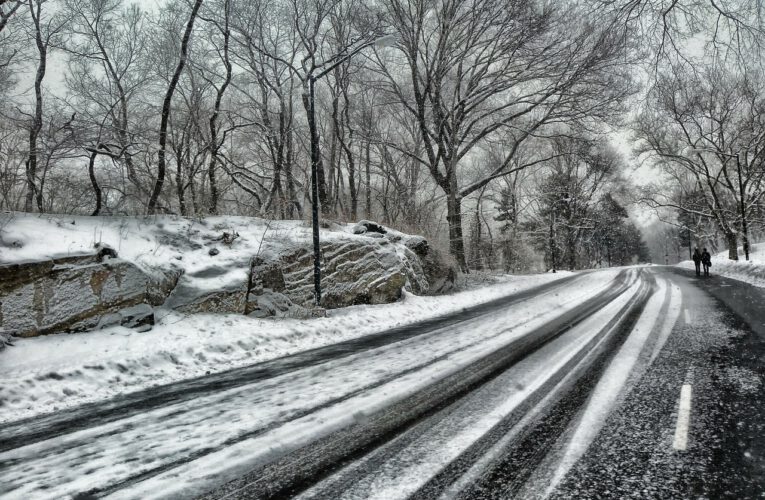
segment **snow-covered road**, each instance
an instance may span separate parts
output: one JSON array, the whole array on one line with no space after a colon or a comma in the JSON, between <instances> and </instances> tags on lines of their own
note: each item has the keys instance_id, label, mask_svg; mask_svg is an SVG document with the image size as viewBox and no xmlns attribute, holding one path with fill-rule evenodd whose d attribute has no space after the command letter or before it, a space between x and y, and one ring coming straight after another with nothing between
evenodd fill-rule
<instances>
[{"instance_id":1,"label":"snow-covered road","mask_svg":"<svg viewBox=\"0 0 765 500\"><path fill-rule=\"evenodd\" d=\"M270 496L350 453L354 453L397 428L414 424L418 431L405 432L303 492L306 498L402 498L420 490L500 426L503 440L520 431L539 406L562 391L608 350L607 345L618 335L628 335L609 378L625 381L635 369L653 361L651 355L637 364L637 357L646 346L660 350L666 335L654 323L662 310L671 330L680 297L669 293L665 281L639 269L590 272L517 301L508 307L496 307L476 316L455 314L452 322L361 349L363 343L318 361L297 364L252 381L194 393L194 398L175 397L168 403L115 409L85 426L31 434L29 443L22 443L25 430L16 428L15 440L0 438L0 495L4 498L63 498L85 493L116 498L185 498L212 490L211 496ZM606 402L593 407L591 421L602 421L609 409ZM455 475L469 479L480 460ZM600 390L605 401L613 401L613 384ZM626 323L626 317L646 304L639 319Z\"/></svg>"}]
</instances>

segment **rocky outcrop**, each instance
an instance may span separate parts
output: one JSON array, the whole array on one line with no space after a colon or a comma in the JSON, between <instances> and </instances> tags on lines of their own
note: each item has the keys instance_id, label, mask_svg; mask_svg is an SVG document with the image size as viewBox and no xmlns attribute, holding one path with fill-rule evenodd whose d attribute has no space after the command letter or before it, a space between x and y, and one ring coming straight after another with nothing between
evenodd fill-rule
<instances>
[{"instance_id":1,"label":"rocky outcrop","mask_svg":"<svg viewBox=\"0 0 765 500\"><path fill-rule=\"evenodd\" d=\"M185 313L232 313L243 314L245 310L247 291L247 284L244 280L240 283L236 283L213 289L198 288L188 283L180 282L167 299L163 306Z\"/></svg>"},{"instance_id":2,"label":"rocky outcrop","mask_svg":"<svg viewBox=\"0 0 765 500\"><path fill-rule=\"evenodd\" d=\"M31 336L62 331L71 332L117 325L144 330L150 329L154 322L154 308L159 306L185 313L234 313L260 317L306 318L323 314L324 310L359 304L381 304L398 300L404 288L418 295L447 292L454 284L455 268L422 237L406 235L370 221L361 221L350 230L355 235L331 233L321 241L322 298L319 308L314 304L313 255L310 241L301 240L286 242L282 239L258 249L255 257L251 258L239 248L236 260L215 255L205 256L205 260L195 263L193 272L183 274L181 254L168 268L142 270L131 263L117 258L117 252L105 245L98 245L93 254L0 266L0 331L14 336ZM224 232L222 237L211 240L210 244L222 244L224 249L243 244L235 232Z\"/></svg>"},{"instance_id":3,"label":"rocky outcrop","mask_svg":"<svg viewBox=\"0 0 765 500\"><path fill-rule=\"evenodd\" d=\"M322 291L321 306L329 309L359 304L376 304L392 302L399 298L404 287L408 287L416 293L420 293L429 288L422 269L414 253L406 249L395 248L388 240L345 239L321 242L322 266ZM301 248L275 255L267 259L261 257L253 261L252 274L253 278L252 303L257 303L257 297L265 291L279 293L298 306L311 307L314 302L313 267L313 254L308 248Z\"/></svg>"},{"instance_id":4,"label":"rocky outcrop","mask_svg":"<svg viewBox=\"0 0 765 500\"><path fill-rule=\"evenodd\" d=\"M435 248L430 247L426 239L420 236L411 236L404 242L407 247L418 256L429 287L427 293L433 295L446 293L454 289L457 276L457 269L456 265L451 258L444 255Z\"/></svg>"},{"instance_id":5,"label":"rocky outcrop","mask_svg":"<svg viewBox=\"0 0 765 500\"><path fill-rule=\"evenodd\" d=\"M17 336L32 336L60 331L80 331L96 327L103 317L146 301L149 278L133 264L119 259L110 259L100 262L101 256L94 254L68 257L37 262L0 266L0 326L7 333Z\"/></svg>"}]
</instances>

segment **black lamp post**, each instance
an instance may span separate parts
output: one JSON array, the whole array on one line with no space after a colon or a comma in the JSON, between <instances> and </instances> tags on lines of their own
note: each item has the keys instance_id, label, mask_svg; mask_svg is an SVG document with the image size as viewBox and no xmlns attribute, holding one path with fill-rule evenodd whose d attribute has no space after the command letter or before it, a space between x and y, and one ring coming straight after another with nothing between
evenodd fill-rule
<instances>
[{"instance_id":1,"label":"black lamp post","mask_svg":"<svg viewBox=\"0 0 765 500\"><path fill-rule=\"evenodd\" d=\"M313 242L314 264L314 292L316 305L320 305L321 294L320 239L319 232L319 213L318 178L319 148L318 147L319 139L315 119L315 77L310 74L308 78L309 94L309 112L308 116L310 133L311 155L311 182L312 204L312 222Z\"/></svg>"},{"instance_id":2,"label":"black lamp post","mask_svg":"<svg viewBox=\"0 0 765 500\"><path fill-rule=\"evenodd\" d=\"M302 81L308 88L303 97L308 117L310 133L312 212L312 224L314 268L314 292L316 305L320 305L321 297L321 260L319 226L319 202L318 171L320 158L318 129L316 125L315 106L315 82L320 79L364 49L374 45L381 47L390 45L395 42L395 36L387 35L360 45L345 54L341 52L317 66L315 64ZM325 63L330 66L324 67ZM317 74L313 72L319 70Z\"/></svg>"}]
</instances>

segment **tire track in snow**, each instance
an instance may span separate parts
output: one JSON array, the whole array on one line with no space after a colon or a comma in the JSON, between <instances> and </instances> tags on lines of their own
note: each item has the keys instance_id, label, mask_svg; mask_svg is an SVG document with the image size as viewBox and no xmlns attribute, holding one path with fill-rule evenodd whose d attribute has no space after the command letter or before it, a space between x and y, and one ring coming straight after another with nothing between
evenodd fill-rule
<instances>
[{"instance_id":1,"label":"tire track in snow","mask_svg":"<svg viewBox=\"0 0 765 500\"><path fill-rule=\"evenodd\" d=\"M301 369L416 337L423 337L432 334L445 326L469 322L484 315L551 293L587 276L590 273L580 273L515 294L471 307L459 312L327 346L240 368L139 391L101 402L88 404L59 413L16 421L4 426L0 439L0 453L8 450L53 438L79 430L98 426L157 408L247 385Z\"/></svg>"},{"instance_id":2,"label":"tire track in snow","mask_svg":"<svg viewBox=\"0 0 765 500\"><path fill-rule=\"evenodd\" d=\"M635 284L632 288L559 337L536 350L491 381L462 398L430 418L423 420L406 433L307 491L301 498L436 498L442 488L461 476L475 463L479 471L487 467L482 461L499 452L492 449L492 444L497 442L497 451L507 447L506 441L515 439L520 429L529 423L528 417L539 411L538 407L548 405L551 395L567 387L573 373L590 364L588 358L618 329L629 311L641 302L641 285ZM470 478L467 483L458 484L457 490L470 483Z\"/></svg>"},{"instance_id":3,"label":"tire track in snow","mask_svg":"<svg viewBox=\"0 0 765 500\"><path fill-rule=\"evenodd\" d=\"M657 290L649 300L646 307L630 335L611 361L594 390L571 436L565 445L565 450L558 461L553 474L548 483L541 478L532 479L531 484L547 484L544 496L549 496L568 471L584 454L603 426L608 416L624 393L627 381L636 367L640 356L653 333L659 336L648 363L652 362L666 341L681 312L681 294L679 288L672 285L669 291L667 281L657 277ZM659 323L660 313L665 303L665 293L670 292L667 312L663 322ZM657 324L661 325L657 333Z\"/></svg>"}]
</instances>

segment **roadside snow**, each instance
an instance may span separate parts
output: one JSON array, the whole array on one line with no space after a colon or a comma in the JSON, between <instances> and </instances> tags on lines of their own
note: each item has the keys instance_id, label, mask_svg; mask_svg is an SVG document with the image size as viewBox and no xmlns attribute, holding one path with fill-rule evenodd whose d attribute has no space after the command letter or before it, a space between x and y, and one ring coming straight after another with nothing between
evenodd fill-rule
<instances>
[{"instance_id":1,"label":"roadside snow","mask_svg":"<svg viewBox=\"0 0 765 500\"><path fill-rule=\"evenodd\" d=\"M73 334L62 334L15 340L15 345L0 352L0 424L106 399L122 394L264 361L306 350L363 336L453 312L565 277L567 273L521 276L506 276L499 284L449 295L423 297L405 293L401 301L392 304L355 306L329 311L328 317L309 320L260 320L239 315L183 315L161 310L154 330L143 333L121 327L113 327L99 331ZM36 256L44 254L41 247Z\"/></svg>"},{"instance_id":2,"label":"roadside snow","mask_svg":"<svg viewBox=\"0 0 765 500\"><path fill-rule=\"evenodd\" d=\"M728 250L724 251L712 256L712 266L709 273L727 277L752 284L759 287L765 287L765 244L754 244L751 249L749 261L744 260L743 248L739 248L739 261L732 261L728 259ZM692 260L687 260L677 264L677 267L694 270L695 266Z\"/></svg>"},{"instance_id":3,"label":"roadside snow","mask_svg":"<svg viewBox=\"0 0 765 500\"><path fill-rule=\"evenodd\" d=\"M61 498L85 491L116 487L117 491L105 491L111 499L187 498L265 463L380 411L532 332L559 315L578 307L586 300L614 287L617 269L583 275L567 284L564 290L552 289L506 308L418 336L257 381L242 386L178 402L0 453L0 463L5 463L4 498ZM535 361L541 368L560 364L580 340L568 335L566 345L556 342L560 359L539 355ZM584 336L592 336L598 325L593 321L590 328L577 330Z\"/></svg>"}]
</instances>

